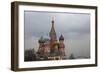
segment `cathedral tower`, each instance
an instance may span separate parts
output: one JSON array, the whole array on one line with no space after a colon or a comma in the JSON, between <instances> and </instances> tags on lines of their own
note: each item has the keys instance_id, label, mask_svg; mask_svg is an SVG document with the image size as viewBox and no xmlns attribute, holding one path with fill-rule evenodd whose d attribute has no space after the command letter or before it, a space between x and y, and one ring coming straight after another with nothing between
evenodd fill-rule
<instances>
[{"instance_id":1,"label":"cathedral tower","mask_svg":"<svg viewBox=\"0 0 100 73\"><path fill-rule=\"evenodd\" d=\"M57 40L57 38L54 26L54 20L52 20L52 25L51 29L49 33L50 38L52 41Z\"/></svg>"},{"instance_id":2,"label":"cathedral tower","mask_svg":"<svg viewBox=\"0 0 100 73\"><path fill-rule=\"evenodd\" d=\"M44 40L42 35L41 37L38 41L39 45L38 53L39 53L43 54L44 52Z\"/></svg>"},{"instance_id":3,"label":"cathedral tower","mask_svg":"<svg viewBox=\"0 0 100 73\"><path fill-rule=\"evenodd\" d=\"M50 40L51 48L51 49L55 48L53 46L56 41L57 43L57 38L54 26L54 20L52 20L52 25L51 29L49 33Z\"/></svg>"},{"instance_id":4,"label":"cathedral tower","mask_svg":"<svg viewBox=\"0 0 100 73\"><path fill-rule=\"evenodd\" d=\"M65 52L64 49L65 47L64 42L64 38L62 34L59 38L59 51L61 56L65 56Z\"/></svg>"}]
</instances>

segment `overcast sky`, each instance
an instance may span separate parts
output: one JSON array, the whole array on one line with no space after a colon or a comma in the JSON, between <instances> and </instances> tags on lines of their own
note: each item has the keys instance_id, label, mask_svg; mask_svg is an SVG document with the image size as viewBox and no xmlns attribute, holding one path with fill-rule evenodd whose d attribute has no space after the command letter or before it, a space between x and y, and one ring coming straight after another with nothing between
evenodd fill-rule
<instances>
[{"instance_id":1,"label":"overcast sky","mask_svg":"<svg viewBox=\"0 0 100 73\"><path fill-rule=\"evenodd\" d=\"M90 14L70 13L63 13L47 12L40 12L30 11L26 11L24 12L25 18L24 16L25 20L24 37L25 41L24 46L25 44L25 49L28 49L35 48L36 52L37 50L39 45L38 44L38 39L42 36L48 38L49 38L49 32L51 28L51 22L53 18L54 20L54 24L57 35L57 37L58 39L61 34L64 36L65 42L64 40L65 44L65 48L66 56L69 57L69 55L73 53L75 57L80 56L89 57L90 55Z\"/></svg>"}]
</instances>

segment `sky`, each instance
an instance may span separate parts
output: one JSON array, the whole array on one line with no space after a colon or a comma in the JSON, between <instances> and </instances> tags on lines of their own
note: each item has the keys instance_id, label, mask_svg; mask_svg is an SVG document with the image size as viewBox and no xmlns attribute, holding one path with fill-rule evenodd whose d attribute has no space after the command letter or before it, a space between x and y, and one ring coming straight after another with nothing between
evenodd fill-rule
<instances>
[{"instance_id":1,"label":"sky","mask_svg":"<svg viewBox=\"0 0 100 73\"><path fill-rule=\"evenodd\" d=\"M46 38L49 38L49 34L51 27L52 23L51 22L53 18L54 20L54 24L55 30L57 34L57 38L59 38L61 34L64 36L65 50L66 56L68 57L72 54L76 57L90 57L90 14L84 13L69 13L65 12L67 13L48 12L44 12L28 11L24 11L24 47L26 51L26 49L30 49L34 48L37 52L39 46L38 43L39 38L42 36Z\"/></svg>"}]
</instances>

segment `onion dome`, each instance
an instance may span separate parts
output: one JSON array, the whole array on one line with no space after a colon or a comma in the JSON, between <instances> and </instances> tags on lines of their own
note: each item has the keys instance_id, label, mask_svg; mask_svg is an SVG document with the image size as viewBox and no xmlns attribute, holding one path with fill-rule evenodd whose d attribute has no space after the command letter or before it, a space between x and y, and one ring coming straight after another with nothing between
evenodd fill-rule
<instances>
[{"instance_id":1,"label":"onion dome","mask_svg":"<svg viewBox=\"0 0 100 73\"><path fill-rule=\"evenodd\" d=\"M59 40L64 40L64 38L62 34L59 38Z\"/></svg>"},{"instance_id":2,"label":"onion dome","mask_svg":"<svg viewBox=\"0 0 100 73\"><path fill-rule=\"evenodd\" d=\"M37 41L40 43L44 43L44 40L42 35L41 38Z\"/></svg>"}]
</instances>

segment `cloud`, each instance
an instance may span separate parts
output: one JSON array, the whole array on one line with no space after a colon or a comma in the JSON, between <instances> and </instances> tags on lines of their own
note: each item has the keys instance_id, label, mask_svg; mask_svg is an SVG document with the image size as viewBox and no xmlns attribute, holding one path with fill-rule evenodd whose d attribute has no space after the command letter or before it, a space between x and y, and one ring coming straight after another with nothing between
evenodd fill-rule
<instances>
[{"instance_id":1,"label":"cloud","mask_svg":"<svg viewBox=\"0 0 100 73\"><path fill-rule=\"evenodd\" d=\"M65 41L65 47L69 47L67 46L71 47L68 49L66 48L66 52L68 56L71 53L73 53L78 56L80 55L89 56L90 54L90 39L89 41L90 37L90 14L82 14L76 13L78 14L72 13L63 13L47 12L40 12L30 11L26 11L24 12L25 18L25 29L24 33L25 41L25 49L31 48L33 47L37 49L38 49L38 44L34 44L37 43L38 39L42 36L48 37L49 36L49 32L51 28L51 22L53 17L55 22L55 27L56 32L57 34L58 39L60 35L63 34ZM67 43L69 42L70 44Z\"/></svg>"}]
</instances>

